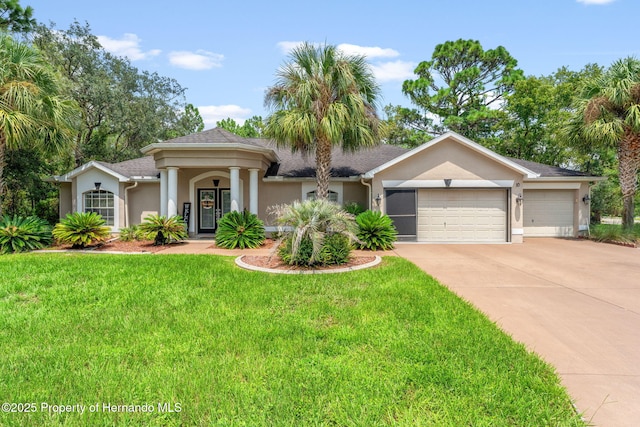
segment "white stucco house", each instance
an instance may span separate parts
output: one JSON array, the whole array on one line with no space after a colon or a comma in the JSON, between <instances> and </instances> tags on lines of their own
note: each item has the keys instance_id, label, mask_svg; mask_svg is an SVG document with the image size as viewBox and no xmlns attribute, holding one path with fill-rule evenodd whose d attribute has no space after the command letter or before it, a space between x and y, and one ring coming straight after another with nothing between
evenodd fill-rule
<instances>
[{"instance_id":1,"label":"white stucco house","mask_svg":"<svg viewBox=\"0 0 640 427\"><path fill-rule=\"evenodd\" d=\"M575 237L588 230L590 214L590 185L601 178L570 170L502 156L456 133L448 132L412 150L385 144L352 154L334 150L329 198L341 204L356 202L367 208L378 209L392 218L398 230L400 240L424 242L502 242L521 243L525 238L540 236ZM246 209L258 215L272 229L267 210L270 206L315 197L315 160L277 147L269 140L242 138L218 127L198 133L146 146L142 149L143 157L118 163L91 161L63 175L51 177L60 187L60 217L75 211L94 211L100 213L114 230L140 223L150 213L186 216L190 236L214 234L218 219L228 211Z\"/></svg>"}]
</instances>

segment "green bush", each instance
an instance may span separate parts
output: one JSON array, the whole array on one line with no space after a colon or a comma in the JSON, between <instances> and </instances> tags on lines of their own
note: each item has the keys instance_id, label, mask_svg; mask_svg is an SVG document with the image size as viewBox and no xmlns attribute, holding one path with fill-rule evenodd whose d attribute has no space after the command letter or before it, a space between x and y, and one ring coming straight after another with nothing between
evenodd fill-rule
<instances>
[{"instance_id":1,"label":"green bush","mask_svg":"<svg viewBox=\"0 0 640 427\"><path fill-rule=\"evenodd\" d=\"M140 230L138 226L134 225L132 226L120 229L119 240L124 242L128 242L136 240L143 240L144 238L143 234Z\"/></svg>"},{"instance_id":2,"label":"green bush","mask_svg":"<svg viewBox=\"0 0 640 427\"><path fill-rule=\"evenodd\" d=\"M349 202L345 204L343 209L348 213L352 214L352 215L356 216L364 212L364 208L359 204L356 202Z\"/></svg>"},{"instance_id":3,"label":"green bush","mask_svg":"<svg viewBox=\"0 0 640 427\"><path fill-rule=\"evenodd\" d=\"M185 223L181 216L177 215L168 218L160 215L153 214L147 216L142 224L138 226L141 234L145 239L154 240L156 245L164 245L169 243L172 241L180 241L185 240L188 236Z\"/></svg>"},{"instance_id":4,"label":"green bush","mask_svg":"<svg viewBox=\"0 0 640 427\"><path fill-rule=\"evenodd\" d=\"M0 253L8 253L21 252L41 249L49 245L52 240L51 228L46 221L34 216L25 217L15 216L11 217L7 216L3 216L0 220Z\"/></svg>"},{"instance_id":5,"label":"green bush","mask_svg":"<svg viewBox=\"0 0 640 427\"><path fill-rule=\"evenodd\" d=\"M595 241L602 242L634 243L640 240L640 225L636 225L633 230L624 230L620 224L599 224L590 226L590 239Z\"/></svg>"},{"instance_id":6,"label":"green bush","mask_svg":"<svg viewBox=\"0 0 640 427\"><path fill-rule=\"evenodd\" d=\"M316 199L302 202L296 201L289 205L282 205L271 208L270 212L276 216L276 222L281 228L284 244L279 247L279 254L284 261L291 264L312 266L318 264L330 265L335 264L337 259L347 259L351 248L351 243L358 240L356 235L357 225L353 216L345 211L338 205L323 199ZM327 251L340 251L332 248L323 249L327 242L333 242L331 235L342 235L348 243L346 256L340 257L327 256Z\"/></svg>"},{"instance_id":7,"label":"green bush","mask_svg":"<svg viewBox=\"0 0 640 427\"><path fill-rule=\"evenodd\" d=\"M313 253L313 241L308 238L303 238L299 245L298 251L293 254L292 247L293 242L291 237L285 239L278 249L278 254L285 263L292 265L304 266L321 265L339 265L348 262L351 250L351 243L346 236L339 234L330 234L325 236L320 252L313 263L309 262Z\"/></svg>"},{"instance_id":8,"label":"green bush","mask_svg":"<svg viewBox=\"0 0 640 427\"><path fill-rule=\"evenodd\" d=\"M393 249L397 234L396 230L391 219L386 215L384 215L377 211L368 210L357 216L356 219L359 229L357 234L358 238L361 242L358 246L362 249L374 250L388 250Z\"/></svg>"},{"instance_id":9,"label":"green bush","mask_svg":"<svg viewBox=\"0 0 640 427\"><path fill-rule=\"evenodd\" d=\"M218 222L215 238L217 246L228 249L233 249L238 248L242 249L249 248L256 248L262 245L265 239L265 231L263 222L256 215L246 211L240 212L234 211L226 213Z\"/></svg>"},{"instance_id":10,"label":"green bush","mask_svg":"<svg viewBox=\"0 0 640 427\"><path fill-rule=\"evenodd\" d=\"M104 241L110 236L111 228L105 225L105 220L98 214L94 212L76 212L67 215L60 223L56 224L53 230L53 236L60 244L71 244L73 248L83 248L92 244Z\"/></svg>"}]
</instances>

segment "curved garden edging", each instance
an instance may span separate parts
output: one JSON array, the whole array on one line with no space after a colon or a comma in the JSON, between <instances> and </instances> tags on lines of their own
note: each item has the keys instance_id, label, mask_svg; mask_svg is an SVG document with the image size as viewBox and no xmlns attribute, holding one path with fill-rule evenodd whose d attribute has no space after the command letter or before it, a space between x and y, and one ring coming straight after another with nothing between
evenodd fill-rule
<instances>
[{"instance_id":1,"label":"curved garden edging","mask_svg":"<svg viewBox=\"0 0 640 427\"><path fill-rule=\"evenodd\" d=\"M288 270L278 269L274 269L256 266L246 263L241 259L246 255L241 255L235 259L235 263L240 267L248 270L272 273L281 274L324 274L341 273L359 270L369 268L377 265L381 262L382 258L376 255L373 261L369 262L369 263L342 268L327 269L309 270L296 270L292 269Z\"/></svg>"}]
</instances>

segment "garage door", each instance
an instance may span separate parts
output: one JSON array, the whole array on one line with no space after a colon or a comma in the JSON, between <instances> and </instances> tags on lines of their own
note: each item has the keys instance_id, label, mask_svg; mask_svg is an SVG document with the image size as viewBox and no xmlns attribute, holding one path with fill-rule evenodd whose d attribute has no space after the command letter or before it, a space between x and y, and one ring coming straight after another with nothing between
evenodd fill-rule
<instances>
[{"instance_id":1,"label":"garage door","mask_svg":"<svg viewBox=\"0 0 640 427\"><path fill-rule=\"evenodd\" d=\"M417 233L418 241L439 242L505 242L507 237L507 190L450 190L420 190L418 198L418 228Z\"/></svg>"},{"instance_id":2,"label":"garage door","mask_svg":"<svg viewBox=\"0 0 640 427\"><path fill-rule=\"evenodd\" d=\"M523 204L524 216L524 235L530 237L574 237L574 208L575 190L525 190L523 196L524 200Z\"/></svg>"}]
</instances>

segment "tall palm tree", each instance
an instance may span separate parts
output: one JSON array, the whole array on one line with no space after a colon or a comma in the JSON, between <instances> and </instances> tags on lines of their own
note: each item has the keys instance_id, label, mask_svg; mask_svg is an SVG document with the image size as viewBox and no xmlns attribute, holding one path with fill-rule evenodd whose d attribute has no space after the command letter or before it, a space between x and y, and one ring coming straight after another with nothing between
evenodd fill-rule
<instances>
[{"instance_id":1,"label":"tall palm tree","mask_svg":"<svg viewBox=\"0 0 640 427\"><path fill-rule=\"evenodd\" d=\"M577 103L576 113L568 128L569 138L576 144L603 144L617 148L617 153L619 178L623 199L623 227L629 229L634 226L634 199L638 184L638 172L640 168L640 61L632 56L615 62L600 76L587 81Z\"/></svg>"},{"instance_id":2,"label":"tall palm tree","mask_svg":"<svg viewBox=\"0 0 640 427\"><path fill-rule=\"evenodd\" d=\"M61 86L58 76L37 49L17 41L5 34L0 34L0 202L5 192L3 177L6 151L21 147L43 148L61 150L72 136L69 131L75 111L73 104L60 96Z\"/></svg>"},{"instance_id":3,"label":"tall palm tree","mask_svg":"<svg viewBox=\"0 0 640 427\"><path fill-rule=\"evenodd\" d=\"M344 54L331 44L319 47L305 43L292 50L290 61L278 70L276 83L266 91L265 104L275 110L266 120L265 135L273 139L278 146L290 147L292 151L307 154L315 154L317 187L316 198L328 198L332 147L339 146L346 151L355 151L361 147L379 144L379 122L374 105L380 90L364 57Z\"/></svg>"}]
</instances>

